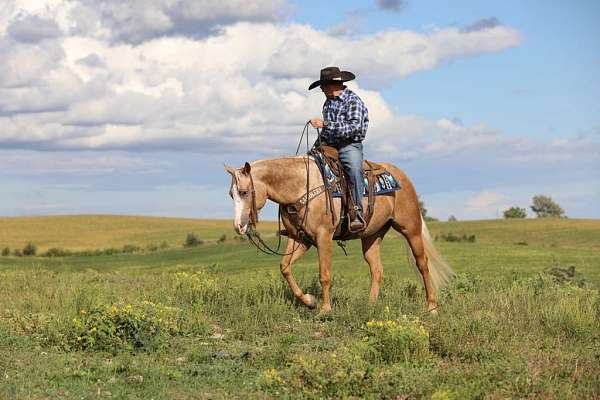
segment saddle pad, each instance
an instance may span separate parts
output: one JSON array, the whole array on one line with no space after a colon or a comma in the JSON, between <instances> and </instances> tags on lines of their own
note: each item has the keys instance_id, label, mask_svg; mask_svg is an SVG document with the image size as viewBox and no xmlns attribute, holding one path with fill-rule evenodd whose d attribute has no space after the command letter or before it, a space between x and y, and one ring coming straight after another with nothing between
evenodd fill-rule
<instances>
[{"instance_id":1,"label":"saddle pad","mask_svg":"<svg viewBox=\"0 0 600 400\"><path fill-rule=\"evenodd\" d=\"M400 184L389 171L385 171L383 174L376 176L376 179L374 187L374 195L380 195L400 190L401 186ZM325 183L330 187L332 187L332 197L342 197L342 191L339 183L339 179L327 164L325 162L324 169L324 175ZM364 187L364 196L367 196L368 192L368 182L366 176L363 171Z\"/></svg>"}]
</instances>

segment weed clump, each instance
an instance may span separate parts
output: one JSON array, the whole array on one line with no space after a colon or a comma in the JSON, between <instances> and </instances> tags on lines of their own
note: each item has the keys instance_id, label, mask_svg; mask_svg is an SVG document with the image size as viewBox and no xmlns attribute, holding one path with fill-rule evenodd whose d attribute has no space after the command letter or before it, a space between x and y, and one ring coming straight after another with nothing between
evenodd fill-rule
<instances>
[{"instance_id":1,"label":"weed clump","mask_svg":"<svg viewBox=\"0 0 600 400\"><path fill-rule=\"evenodd\" d=\"M402 318L394 320L372 320L367 322L363 328L366 334L365 340L373 351L372 354L376 360L382 361L386 363L405 362L422 359L428 355L429 351L429 333L422 324L418 318L410 318L403 316Z\"/></svg>"},{"instance_id":2,"label":"weed clump","mask_svg":"<svg viewBox=\"0 0 600 400\"><path fill-rule=\"evenodd\" d=\"M180 309L144 300L133 304L124 304L120 303L109 306L101 306L86 310L81 310L79 316L73 319L67 339L68 343L72 349L81 350L101 350L117 352L124 350L155 349L163 347L169 337L179 332L178 323Z\"/></svg>"},{"instance_id":3,"label":"weed clump","mask_svg":"<svg viewBox=\"0 0 600 400\"><path fill-rule=\"evenodd\" d=\"M453 233L448 233L446 234L436 235L435 238L436 241L455 242L462 242L475 243L476 241L476 236L474 235L468 235L464 233L462 235L458 235Z\"/></svg>"},{"instance_id":4,"label":"weed clump","mask_svg":"<svg viewBox=\"0 0 600 400\"><path fill-rule=\"evenodd\" d=\"M203 241L199 239L197 235L193 233L188 233L184 243L184 247L188 248L190 247L194 247L203 244Z\"/></svg>"},{"instance_id":5,"label":"weed clump","mask_svg":"<svg viewBox=\"0 0 600 400\"><path fill-rule=\"evenodd\" d=\"M172 290L174 299L181 305L192 305L203 304L206 302L211 300L217 292L217 283L215 279L205 272L198 271L193 273L181 272L175 273L172 280Z\"/></svg>"},{"instance_id":6,"label":"weed clump","mask_svg":"<svg viewBox=\"0 0 600 400\"><path fill-rule=\"evenodd\" d=\"M361 397L371 382L371 378L368 374L369 367L367 363L356 350L344 347L335 351L327 352L308 352L294 355L287 366L280 370L276 368L268 368L264 370L261 379L261 386L268 392L278 397L284 394L288 397L311 399Z\"/></svg>"},{"instance_id":7,"label":"weed clump","mask_svg":"<svg viewBox=\"0 0 600 400\"><path fill-rule=\"evenodd\" d=\"M547 268L542 272L547 275L551 277L555 282L562 284L572 284L578 287L583 288L588 286L587 282L583 274L576 272L575 266L570 266L566 268L562 268L559 266L555 266Z\"/></svg>"}]
</instances>

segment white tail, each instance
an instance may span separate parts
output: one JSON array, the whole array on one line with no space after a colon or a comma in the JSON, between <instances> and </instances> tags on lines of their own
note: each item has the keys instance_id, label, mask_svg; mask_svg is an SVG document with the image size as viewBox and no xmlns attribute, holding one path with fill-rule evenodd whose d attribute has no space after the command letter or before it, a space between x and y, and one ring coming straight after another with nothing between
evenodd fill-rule
<instances>
[{"instance_id":1,"label":"white tail","mask_svg":"<svg viewBox=\"0 0 600 400\"><path fill-rule=\"evenodd\" d=\"M451 279L454 275L454 272L435 247L425 222L422 218L422 239L428 263L429 274L434 291L437 292L443 288ZM407 248L407 249L417 276L418 281L422 282L422 277L418 269L410 247Z\"/></svg>"}]
</instances>

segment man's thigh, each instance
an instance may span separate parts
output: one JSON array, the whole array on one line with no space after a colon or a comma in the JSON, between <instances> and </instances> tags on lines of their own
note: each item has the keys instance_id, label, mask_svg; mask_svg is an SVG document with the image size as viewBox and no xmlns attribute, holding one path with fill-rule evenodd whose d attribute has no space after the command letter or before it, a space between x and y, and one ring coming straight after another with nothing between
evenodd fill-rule
<instances>
[{"instance_id":1,"label":"man's thigh","mask_svg":"<svg viewBox=\"0 0 600 400\"><path fill-rule=\"evenodd\" d=\"M351 143L340 147L338 150L340 160L345 168L362 168L363 152L362 143L358 142L359 143Z\"/></svg>"}]
</instances>

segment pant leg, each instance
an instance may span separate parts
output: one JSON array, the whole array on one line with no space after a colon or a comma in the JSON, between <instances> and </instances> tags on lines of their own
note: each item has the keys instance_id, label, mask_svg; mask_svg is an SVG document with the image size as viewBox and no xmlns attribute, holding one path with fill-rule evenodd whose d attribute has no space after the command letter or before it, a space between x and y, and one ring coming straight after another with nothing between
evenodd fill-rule
<instances>
[{"instance_id":1,"label":"pant leg","mask_svg":"<svg viewBox=\"0 0 600 400\"><path fill-rule=\"evenodd\" d=\"M348 177L352 195L354 200L360 211L362 211L362 204L364 185L362 165L363 159L363 147L361 142L352 143L341 145L338 150L340 160Z\"/></svg>"}]
</instances>

